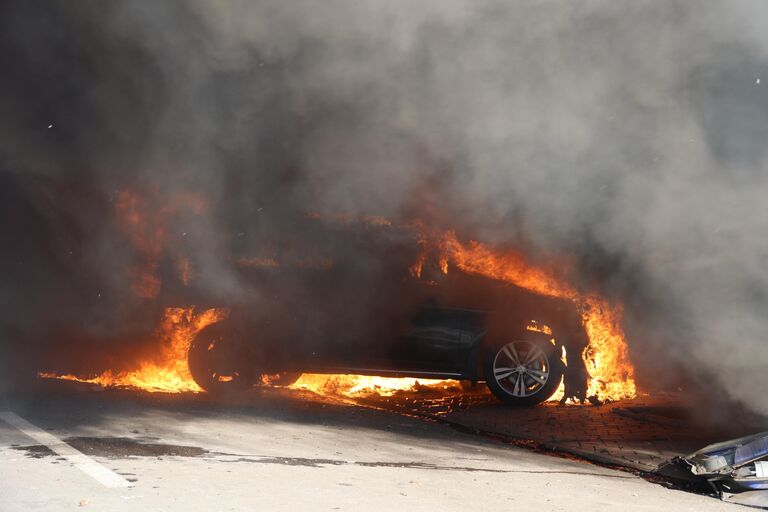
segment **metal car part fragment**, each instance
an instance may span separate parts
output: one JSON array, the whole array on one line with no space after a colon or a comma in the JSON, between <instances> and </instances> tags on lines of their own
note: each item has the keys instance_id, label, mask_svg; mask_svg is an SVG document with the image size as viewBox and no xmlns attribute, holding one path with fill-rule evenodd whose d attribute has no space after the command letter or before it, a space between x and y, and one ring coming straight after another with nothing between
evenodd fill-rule
<instances>
[{"instance_id":1,"label":"metal car part fragment","mask_svg":"<svg viewBox=\"0 0 768 512\"><path fill-rule=\"evenodd\" d=\"M725 501L760 507L768 508L768 431L711 445L686 456L676 457L658 467L658 473L689 485L707 485Z\"/></svg>"}]
</instances>

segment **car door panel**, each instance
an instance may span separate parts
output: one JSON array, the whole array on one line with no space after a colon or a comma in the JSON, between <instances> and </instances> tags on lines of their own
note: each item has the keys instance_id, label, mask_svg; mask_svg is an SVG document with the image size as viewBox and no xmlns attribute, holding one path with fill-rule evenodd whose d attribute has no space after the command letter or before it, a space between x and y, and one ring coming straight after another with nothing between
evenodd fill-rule
<instances>
[{"instance_id":1,"label":"car door panel","mask_svg":"<svg viewBox=\"0 0 768 512\"><path fill-rule=\"evenodd\" d=\"M412 319L408 330L393 343L390 353L390 358L393 365L401 369L417 369L429 371L437 371L462 372L466 367L467 357L478 334L477 313L445 308L428 307L420 310Z\"/></svg>"}]
</instances>

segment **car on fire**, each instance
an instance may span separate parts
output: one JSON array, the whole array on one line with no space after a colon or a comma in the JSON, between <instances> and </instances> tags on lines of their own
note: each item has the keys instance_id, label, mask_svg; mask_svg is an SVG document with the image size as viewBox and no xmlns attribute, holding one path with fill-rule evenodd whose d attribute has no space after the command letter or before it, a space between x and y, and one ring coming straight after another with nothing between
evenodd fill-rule
<instances>
[{"instance_id":1,"label":"car on fire","mask_svg":"<svg viewBox=\"0 0 768 512\"><path fill-rule=\"evenodd\" d=\"M35 378L35 364L62 374L100 375L105 360L127 363L158 348L156 332L168 308L228 310L228 317L201 329L190 343L187 358L191 375L200 387L215 394L245 389L269 376L271 382L286 384L305 372L460 380L485 383L497 398L510 405L533 405L550 398L564 380L566 397L586 399L587 373L581 356L588 341L579 309L572 301L543 296L512 284L461 271L426 243L420 230L374 218L351 221L303 214L222 218L214 224L230 228L229 234L210 237L175 236L172 249L158 244L172 231L164 224L173 209L165 205L156 213L136 194L118 193L113 204L86 184L0 173L4 225L16 252L6 256L7 282L31 294L26 301L50 312L48 321L39 326L35 315L16 314L15 319L27 323L8 340L28 332L15 363L6 363L5 370L18 372L18 379ZM110 255L94 268L94 248L86 245L81 225L100 233L98 250ZM199 269L192 279L179 269ZM58 350L47 350L49 339L56 339ZM66 210L49 201L56 196ZM90 208L82 213L76 206L86 203ZM131 357L115 358L115 350Z\"/></svg>"},{"instance_id":2,"label":"car on fire","mask_svg":"<svg viewBox=\"0 0 768 512\"><path fill-rule=\"evenodd\" d=\"M586 373L580 355L588 340L578 310L571 301L542 296L514 285L452 269L436 255L417 254L413 238L388 225L328 226L305 232L299 242L273 244L271 254L280 253L280 257L238 257L239 280L249 283L254 295L228 305L229 318L203 328L191 343L187 360L194 380L208 392L221 393L247 388L267 374L281 384L292 383L304 372L483 381L498 399L509 405L534 405L552 397L565 376L567 395L583 400L586 389ZM566 366L562 354L573 354Z\"/></svg>"}]
</instances>

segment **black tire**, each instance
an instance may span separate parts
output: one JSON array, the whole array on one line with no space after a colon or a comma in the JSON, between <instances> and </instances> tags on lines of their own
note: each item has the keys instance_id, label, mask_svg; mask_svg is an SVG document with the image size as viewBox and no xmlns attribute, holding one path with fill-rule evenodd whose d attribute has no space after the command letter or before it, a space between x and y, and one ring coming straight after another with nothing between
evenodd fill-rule
<instances>
[{"instance_id":1,"label":"black tire","mask_svg":"<svg viewBox=\"0 0 768 512\"><path fill-rule=\"evenodd\" d=\"M550 398L556 391L562 380L564 367L555 346L549 342L531 335L527 335L508 342L494 345L485 351L483 359L483 372L486 384L492 393L501 401L511 406L530 406L538 404Z\"/></svg>"},{"instance_id":2,"label":"black tire","mask_svg":"<svg viewBox=\"0 0 768 512\"><path fill-rule=\"evenodd\" d=\"M213 394L229 394L243 391L251 387L254 382L253 358L251 353L228 321L226 320L207 326L197 334L190 345L188 353L188 363L191 375L197 384L206 391Z\"/></svg>"}]
</instances>

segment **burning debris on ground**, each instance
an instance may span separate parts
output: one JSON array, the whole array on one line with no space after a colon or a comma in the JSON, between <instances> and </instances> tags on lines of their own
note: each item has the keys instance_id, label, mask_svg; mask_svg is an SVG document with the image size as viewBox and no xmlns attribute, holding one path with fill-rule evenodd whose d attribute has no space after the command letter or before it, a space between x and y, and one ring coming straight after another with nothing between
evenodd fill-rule
<instances>
[{"instance_id":1,"label":"burning debris on ground","mask_svg":"<svg viewBox=\"0 0 768 512\"><path fill-rule=\"evenodd\" d=\"M768 91L761 79L768 71L763 5L754 0L728 5L654 1L632 6L602 0L580 7L565 1L475 4L461 0L375 3L333 0L321 9L309 0L114 2L52 0L46 7L20 2L0 6L0 233L0 404L46 390L120 397L222 406L269 399L338 406L341 417L363 408L451 425L542 447L548 443L529 425L569 417L572 440L555 444L572 454L632 467L600 442L613 437L613 414L631 422L696 424L709 433L699 446L730 437L722 411L739 408L759 418L766 414L768 246L761 234L766 226ZM696 465L702 453L665 431L675 446L653 453L712 480L744 477L744 468L730 462L709 474ZM37 441L22 446L67 445L2 405L5 422ZM666 441L641 429L629 445L649 453ZM61 432L65 439L128 439L124 432L85 433ZM274 453L265 460L338 460ZM73 447L62 448L79 468L91 467ZM183 432L167 432L170 445L186 446ZM657 412L681 409L691 416L667 418ZM128 483L99 469L103 481Z\"/></svg>"}]
</instances>

